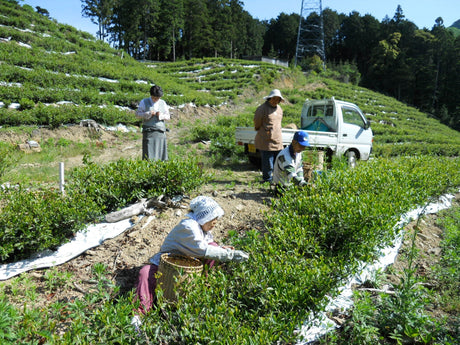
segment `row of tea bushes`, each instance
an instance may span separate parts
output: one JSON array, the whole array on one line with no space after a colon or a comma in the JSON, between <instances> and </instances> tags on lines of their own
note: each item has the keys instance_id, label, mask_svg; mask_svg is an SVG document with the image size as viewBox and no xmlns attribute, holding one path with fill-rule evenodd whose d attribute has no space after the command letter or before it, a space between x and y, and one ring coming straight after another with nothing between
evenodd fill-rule
<instances>
[{"instance_id":1,"label":"row of tea bushes","mask_svg":"<svg viewBox=\"0 0 460 345\"><path fill-rule=\"evenodd\" d=\"M86 158L86 165L73 170L65 187L65 196L56 190L20 187L8 189L0 189L0 249L0 262L9 262L26 258L40 251L55 248L73 236L75 232L84 228L86 223L96 221L103 215L138 201L143 198L152 198L162 195L170 197L187 194L207 181L207 176L193 160L150 161L140 160L121 160L103 165L92 163Z\"/></svg>"},{"instance_id":2,"label":"row of tea bushes","mask_svg":"<svg viewBox=\"0 0 460 345\"><path fill-rule=\"evenodd\" d=\"M306 84L310 87L286 90L282 90L284 96L289 100L290 106L283 105L284 114L283 119L283 125L294 122L299 128L301 108L306 99L336 98L357 104L370 122L374 134L373 151L374 156L395 157L401 155L438 155L455 157L460 155L460 133L442 124L434 118L390 97L354 85L341 83L332 79L313 77L308 77Z\"/></svg>"},{"instance_id":3,"label":"row of tea bushes","mask_svg":"<svg viewBox=\"0 0 460 345\"><path fill-rule=\"evenodd\" d=\"M250 62L243 60L216 58L195 59L171 63L143 63L135 60L127 54L67 25L62 25L34 11L32 7L25 5L21 7L16 4L2 2L0 6L0 52L2 63L0 67L0 101L4 104L18 103L23 97L38 103L51 103L67 101L82 105L92 104L97 106L111 104L135 108L135 104L148 95L149 87L154 84L161 85L165 92L164 100L169 104L177 106L188 103L193 103L198 106L207 105L218 105L237 98L247 86L266 86L276 78L284 68L263 62Z\"/></svg>"},{"instance_id":4,"label":"row of tea bushes","mask_svg":"<svg viewBox=\"0 0 460 345\"><path fill-rule=\"evenodd\" d=\"M187 296L172 308L165 304L160 306L169 313L168 323L156 313L149 314L145 320L145 330L151 341L191 343L206 342L217 338L221 343L244 344L257 344L294 343L298 340L296 331L303 323L310 312L320 312L331 296L335 296L346 277L358 272L363 262L372 262L377 256L378 250L390 244L400 230L396 225L402 213L424 204L432 197L451 191L457 191L460 184L460 159L423 157L419 158L379 159L358 165L354 170L338 167L324 173L314 184L303 190L290 190L281 198L274 201L272 210L267 213L267 232L261 233L252 230L241 237L234 231L233 244L251 253L249 261L241 264L229 264L227 271L219 270L205 278L198 277L193 288L187 289Z\"/></svg>"},{"instance_id":5,"label":"row of tea bushes","mask_svg":"<svg viewBox=\"0 0 460 345\"><path fill-rule=\"evenodd\" d=\"M135 125L140 123L133 111L127 111L126 109L113 106L102 107L90 106L79 106L72 104L65 104L58 106L49 106L40 103L31 109L20 111L12 109L0 108L0 124L7 126L18 126L27 125L46 126L52 128L56 128L65 124L79 124L82 120L91 119L100 124L111 126L121 123L128 125ZM21 107L28 103L28 99L21 99L20 102Z\"/></svg>"},{"instance_id":6,"label":"row of tea bushes","mask_svg":"<svg viewBox=\"0 0 460 345\"><path fill-rule=\"evenodd\" d=\"M192 287L183 286L188 293L173 306L164 302L159 292L159 308L145 316L140 334L130 324L133 306L132 295L107 291L111 280L104 277L104 267L98 264L93 267L94 279L99 282L95 291L89 292L81 299L54 303L47 309L28 305L24 308L14 307L7 292L0 299L1 308L5 311L0 331L6 339L20 343L36 341L58 344L126 343L131 344L144 342L186 344L218 342L224 344L290 344L299 342L298 330L310 313L321 310L329 298L335 295L342 279L359 268L358 260L369 261L376 257L376 249L390 242L397 231L394 227L401 213L423 204L430 198L448 192L451 185L458 193L460 159L421 157L420 158L378 159L360 164L354 170L346 170L346 162L334 162L334 167L317 179L314 185L300 191L291 190L282 198L274 200L273 209L267 213L267 227L263 232L251 231L241 234L234 231L231 235L233 244L250 252L250 260L244 263L230 263L209 272L208 276L196 277ZM33 286L20 278L20 282L32 290ZM66 327L63 333L60 325L65 322Z\"/></svg>"}]
</instances>

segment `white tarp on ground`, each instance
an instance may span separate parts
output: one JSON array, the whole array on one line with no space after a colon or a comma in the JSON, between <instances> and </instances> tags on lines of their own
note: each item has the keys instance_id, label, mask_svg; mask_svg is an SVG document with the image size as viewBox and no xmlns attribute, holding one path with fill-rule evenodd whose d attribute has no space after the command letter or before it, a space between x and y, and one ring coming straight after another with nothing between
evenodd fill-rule
<instances>
[{"instance_id":1,"label":"white tarp on ground","mask_svg":"<svg viewBox=\"0 0 460 345\"><path fill-rule=\"evenodd\" d=\"M327 317L327 313L335 311L344 311L350 309L353 304L353 294L352 285L361 284L367 280L372 279L378 270L383 270L389 265L393 264L395 260L403 240L402 230L399 235L395 240L392 246L383 249L379 260L371 265L364 265L361 273L350 278L346 285L340 289L340 293L335 299L330 300L324 311L320 313L318 317L311 315L309 316L299 331L299 337L301 340L296 345L305 345L317 340L322 336L331 331L339 327L335 322ZM397 229L401 229L411 221L417 219L420 215L436 213L444 209L451 207L452 203L453 195L447 194L439 198L437 202L429 204L425 207L418 208L403 215L400 220L395 226Z\"/></svg>"},{"instance_id":2,"label":"white tarp on ground","mask_svg":"<svg viewBox=\"0 0 460 345\"><path fill-rule=\"evenodd\" d=\"M0 265L0 280L6 280L24 272L35 269L46 268L62 264L76 257L88 249L101 245L105 240L116 237L132 226L129 219L125 219L114 223L102 223L90 225L85 230L79 231L71 241L59 247L57 251L48 253L44 253L35 259L29 259L8 264Z\"/></svg>"}]
</instances>

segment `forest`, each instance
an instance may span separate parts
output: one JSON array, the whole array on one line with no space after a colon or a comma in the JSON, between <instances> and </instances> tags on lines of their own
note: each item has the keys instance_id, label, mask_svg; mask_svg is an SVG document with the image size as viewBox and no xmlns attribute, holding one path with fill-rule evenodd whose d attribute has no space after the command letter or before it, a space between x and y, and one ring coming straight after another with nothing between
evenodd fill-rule
<instances>
[{"instance_id":1,"label":"forest","mask_svg":"<svg viewBox=\"0 0 460 345\"><path fill-rule=\"evenodd\" d=\"M355 11L348 14L339 13L331 8L325 8L321 14L324 31L324 62L313 53L305 54L297 63L304 70L331 75L338 74L344 80L392 96L429 114L454 129L460 130L460 82L457 77L460 73L460 49L459 20L450 27L445 26L442 17L433 18L433 28L419 28L404 15L403 8L398 5L392 18L386 17L381 21L369 14L363 15ZM244 2L239 0L82 0L82 15L99 25L98 38L106 41L116 48L123 50L138 60L172 61L208 57L241 58L248 56L265 56L287 60L293 65L295 56L300 15L281 13L277 18L261 21L251 16L244 8ZM316 21L320 15L314 11L305 21ZM47 9L37 8L44 15L48 14Z\"/></svg>"}]
</instances>

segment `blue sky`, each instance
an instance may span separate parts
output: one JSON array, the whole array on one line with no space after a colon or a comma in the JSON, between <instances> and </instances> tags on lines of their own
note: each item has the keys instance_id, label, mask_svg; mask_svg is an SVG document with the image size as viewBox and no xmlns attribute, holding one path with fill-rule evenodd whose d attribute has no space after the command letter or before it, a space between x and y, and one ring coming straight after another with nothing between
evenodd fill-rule
<instances>
[{"instance_id":1,"label":"blue sky","mask_svg":"<svg viewBox=\"0 0 460 345\"><path fill-rule=\"evenodd\" d=\"M425 27L431 29L435 22L436 18L443 17L445 27L452 25L456 20L460 19L460 0L322 0L322 8L330 8L340 13L348 14L354 11L358 11L361 15L370 14L380 21L387 15L392 18L398 5L401 5L404 14L407 19L413 22L420 28ZM90 18L83 18L81 14L81 0L20 0L19 4L27 4L33 7L39 6L48 10L51 17L62 23L71 25L80 30L86 31L95 35L98 29L97 25L91 23ZM253 17L262 20L275 18L282 12L289 14L294 13L300 13L302 0L243 0L245 10L249 12Z\"/></svg>"}]
</instances>

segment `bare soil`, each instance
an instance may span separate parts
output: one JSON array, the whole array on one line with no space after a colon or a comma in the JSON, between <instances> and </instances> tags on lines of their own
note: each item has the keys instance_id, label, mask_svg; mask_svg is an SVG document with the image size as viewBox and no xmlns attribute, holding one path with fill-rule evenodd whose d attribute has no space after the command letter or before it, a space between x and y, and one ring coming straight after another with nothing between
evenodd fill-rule
<instances>
[{"instance_id":1,"label":"bare soil","mask_svg":"<svg viewBox=\"0 0 460 345\"><path fill-rule=\"evenodd\" d=\"M48 305L57 301L65 302L81 298L87 293L94 289L94 277L90 269L98 262L106 265L114 283L120 287L121 294L127 292L134 288L139 269L157 252L166 235L187 213L190 199L199 194L211 196L221 205L226 213L212 232L217 242L223 243L229 230L235 230L241 233L253 229L264 230L264 211L268 211L271 200L269 189L258 182L262 179L260 172L249 164L244 163L233 167L231 173L226 170L214 170L215 179L195 194L183 199L181 205L175 208L155 209L151 216L135 217L131 218L133 226L118 237L106 241L101 245L91 249L74 259L58 267L58 271L71 272L74 277L71 284L51 293L46 289L44 275L47 270L38 270L22 273L34 281L37 286L38 297L34 306L44 308ZM436 225L437 214L424 216L418 227L416 242L419 253L416 264L418 274L426 276L440 257L440 243L443 231ZM96 161L101 162L113 160L122 157L135 157L141 155L141 141L127 140L103 129L98 140L105 142ZM2 132L0 140L16 143L24 142L29 139L64 138L74 141L87 141L94 133L87 128L74 126L55 130L41 129L32 135ZM193 121L210 117L216 113L216 109L187 107L182 109L175 109L172 113L172 119L168 127L172 130L168 134L169 143L179 145L179 138L187 128L176 126L180 121ZM405 255L399 255L394 265L394 273L388 276L389 281L396 283L400 280L398 274L406 265ZM218 109L219 113L233 114L235 109L231 107ZM408 252L409 236L407 236L400 253ZM73 165L81 164L81 157L75 157L68 161ZM12 297L11 302L19 305L23 304L22 297ZM407 225L406 230L410 234L415 225L415 221ZM460 194L454 200L458 204Z\"/></svg>"},{"instance_id":2,"label":"bare soil","mask_svg":"<svg viewBox=\"0 0 460 345\"><path fill-rule=\"evenodd\" d=\"M189 211L189 201L199 194L213 197L225 211L225 215L212 231L216 241L223 244L229 230L243 232L252 229L264 229L263 212L267 210L271 200L269 190L260 184L261 174L256 168L248 163L243 163L234 168L230 174L226 170L212 169L215 179L194 194L186 196L176 207L158 208L154 209L151 215L145 216L141 215L131 218L132 227L116 238L107 240L101 245L91 249L74 259L57 267L59 271L72 273L74 277L72 284L52 293L47 292L45 276L46 269L31 271L22 274L30 277L37 286L38 298L35 303L37 307L44 307L57 301L68 301L80 298L94 288L94 277L90 269L98 262L106 265L114 283L120 287L121 294L134 288L139 270L159 249L166 235ZM44 128L36 129L32 134L13 131L0 131L0 140L15 144L24 143L28 140L43 142L49 138L57 139L61 138L76 142L84 142L90 140L101 142L99 155L92 159L99 163L107 162L122 158L133 158L141 156L141 138L134 140L118 135L114 132L101 129L96 132L92 129L76 125L52 130ZM198 108L188 106L181 109L174 109L169 126L168 141L170 145L180 145L180 139L187 127L176 126L179 121L195 121L215 116L217 110L208 107ZM82 164L82 154L66 159L66 169ZM220 107L219 113L234 114L235 107ZM16 299L12 297L12 302L22 305L21 296Z\"/></svg>"}]
</instances>

